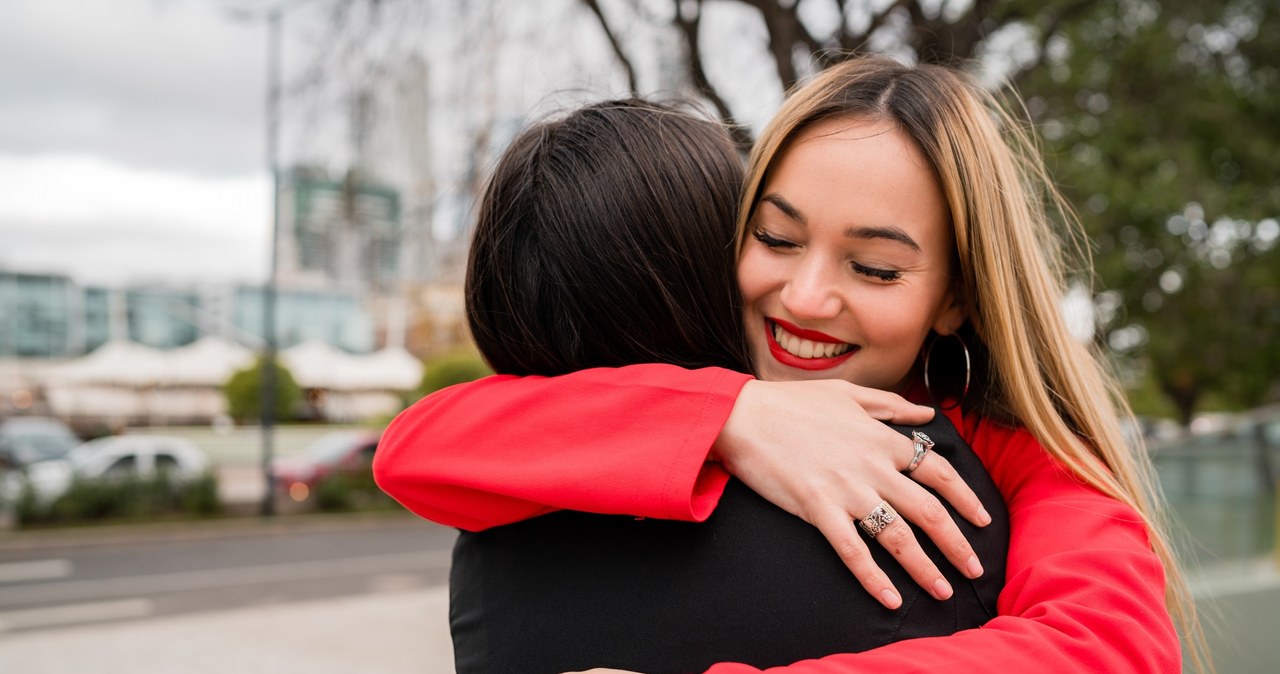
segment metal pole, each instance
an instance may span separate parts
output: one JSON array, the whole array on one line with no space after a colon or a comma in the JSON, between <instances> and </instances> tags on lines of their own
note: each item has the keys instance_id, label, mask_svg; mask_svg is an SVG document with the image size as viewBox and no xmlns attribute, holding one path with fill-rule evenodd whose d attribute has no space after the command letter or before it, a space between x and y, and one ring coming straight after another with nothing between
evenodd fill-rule
<instances>
[{"instance_id":1,"label":"metal pole","mask_svg":"<svg viewBox=\"0 0 1280 674\"><path fill-rule=\"evenodd\" d=\"M272 466L273 458L273 435L275 420L277 333L276 326L277 262L280 201L280 170L278 164L278 130L279 126L282 10L278 6L267 13L268 34L267 135L266 140L267 162L271 173L272 193L272 209L269 271L263 294L263 318L265 348L262 361L261 392L262 467L265 489L262 504L262 515L269 518L275 514L275 478Z\"/></svg>"}]
</instances>

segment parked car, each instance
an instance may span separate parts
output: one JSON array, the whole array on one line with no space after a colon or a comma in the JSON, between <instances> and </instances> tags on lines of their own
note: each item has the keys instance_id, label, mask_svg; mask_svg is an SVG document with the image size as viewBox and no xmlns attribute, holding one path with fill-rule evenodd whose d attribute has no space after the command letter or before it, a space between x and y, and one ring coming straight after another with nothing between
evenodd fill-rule
<instances>
[{"instance_id":1,"label":"parked car","mask_svg":"<svg viewBox=\"0 0 1280 674\"><path fill-rule=\"evenodd\" d=\"M328 433L309 445L301 455L278 458L272 464L277 488L295 502L306 502L321 483L336 476L347 476L359 478L371 477L371 466L380 436L376 431L360 429Z\"/></svg>"},{"instance_id":2,"label":"parked car","mask_svg":"<svg viewBox=\"0 0 1280 674\"><path fill-rule=\"evenodd\" d=\"M39 461L62 458L82 442L65 423L55 418L39 417L10 417L0 421L0 467L20 468Z\"/></svg>"},{"instance_id":3,"label":"parked car","mask_svg":"<svg viewBox=\"0 0 1280 674\"><path fill-rule=\"evenodd\" d=\"M78 445L62 458L36 462L26 466L24 479L33 489L38 500L49 503L66 492L74 481L149 479L164 473L174 482L194 481L204 475L211 469L211 463L206 453L191 441L178 437L154 435L124 435L104 437Z\"/></svg>"}]
</instances>

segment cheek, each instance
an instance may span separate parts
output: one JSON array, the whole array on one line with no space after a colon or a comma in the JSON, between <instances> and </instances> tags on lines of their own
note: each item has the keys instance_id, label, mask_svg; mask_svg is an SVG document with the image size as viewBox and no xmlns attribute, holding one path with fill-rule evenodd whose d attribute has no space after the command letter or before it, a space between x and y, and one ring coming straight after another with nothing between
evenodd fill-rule
<instances>
[{"instance_id":1,"label":"cheek","mask_svg":"<svg viewBox=\"0 0 1280 674\"><path fill-rule=\"evenodd\" d=\"M748 312L753 309L752 304L766 294L769 285L768 278L770 274L768 266L765 259L755 247L748 247L744 252L739 261L737 271L737 277L739 288Z\"/></svg>"},{"instance_id":2,"label":"cheek","mask_svg":"<svg viewBox=\"0 0 1280 674\"><path fill-rule=\"evenodd\" d=\"M928 298L913 294L884 293L864 292L861 304L864 309L865 327L870 337L877 338L881 343L907 352L918 350L933 323L935 306Z\"/></svg>"}]
</instances>

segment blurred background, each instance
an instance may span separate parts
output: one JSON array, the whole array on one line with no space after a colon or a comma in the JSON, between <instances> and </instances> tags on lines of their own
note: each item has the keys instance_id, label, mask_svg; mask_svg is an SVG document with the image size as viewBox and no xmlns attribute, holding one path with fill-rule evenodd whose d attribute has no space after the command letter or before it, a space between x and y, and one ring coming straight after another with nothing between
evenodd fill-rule
<instances>
[{"instance_id":1,"label":"blurred background","mask_svg":"<svg viewBox=\"0 0 1280 674\"><path fill-rule=\"evenodd\" d=\"M423 393L486 374L464 331L461 284L474 200L495 158L522 125L589 101L632 94L686 97L729 124L745 149L791 87L851 49L887 53L909 62L959 63L996 91L1019 91L1052 172L1087 228L1096 277L1079 277L1062 304L1079 334L1111 357L1141 418L1132 431L1155 459L1222 672L1272 672L1279 660L1276 490L1280 469L1280 9L1273 0L469 0L17 0L0 4L0 668L14 672L221 671L451 671L445 590L452 533L403 514L373 487L368 468L382 425Z\"/></svg>"}]
</instances>

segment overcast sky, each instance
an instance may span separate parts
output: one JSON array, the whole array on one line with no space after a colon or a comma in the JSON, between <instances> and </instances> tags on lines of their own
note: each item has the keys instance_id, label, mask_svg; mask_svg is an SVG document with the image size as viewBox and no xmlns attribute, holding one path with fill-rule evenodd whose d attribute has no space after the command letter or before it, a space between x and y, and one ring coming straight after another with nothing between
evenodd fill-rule
<instances>
[{"instance_id":1,"label":"overcast sky","mask_svg":"<svg viewBox=\"0 0 1280 674\"><path fill-rule=\"evenodd\" d=\"M270 193L264 156L265 25L233 21L226 7L267 7L277 0L0 0L0 269L69 274L82 283L261 281L268 267ZM455 9L415 25L424 54L439 66L431 71L431 151L424 158L404 152L410 136L391 124L383 129L383 147L374 146L382 172L398 176L395 163L433 166L438 188L446 192L470 164L464 142L486 104L494 107L497 134L509 133L510 125L565 104L625 94L623 80L593 18L572 0L425 5L396 3L390 24L430 7ZM722 81L742 120L759 126L782 98L771 67L758 48L761 28L751 11L721 9L716 24L729 39L714 48L726 53L710 74ZM309 103L308 114L286 97L282 129L282 162L339 160L350 133L344 115L349 105L336 99ZM286 26L285 81L290 84L310 61L308 43L334 49L313 29L331 2L314 0L291 11ZM632 29L628 44L645 88L662 84L654 77L663 62L642 25ZM308 121L318 111L339 123Z\"/></svg>"},{"instance_id":2,"label":"overcast sky","mask_svg":"<svg viewBox=\"0 0 1280 674\"><path fill-rule=\"evenodd\" d=\"M265 27L231 21L213 0L8 0L0 3L0 269L66 273L83 282L254 280L266 275L269 204L263 147Z\"/></svg>"}]
</instances>

